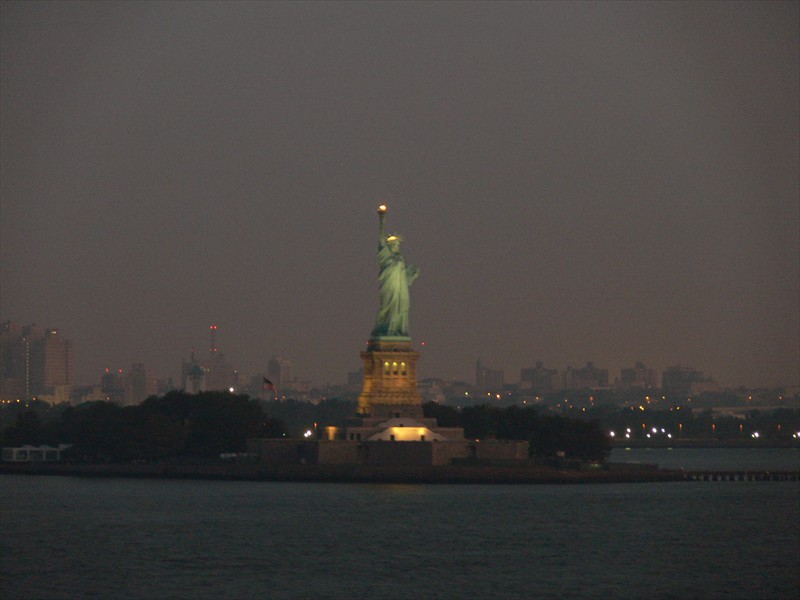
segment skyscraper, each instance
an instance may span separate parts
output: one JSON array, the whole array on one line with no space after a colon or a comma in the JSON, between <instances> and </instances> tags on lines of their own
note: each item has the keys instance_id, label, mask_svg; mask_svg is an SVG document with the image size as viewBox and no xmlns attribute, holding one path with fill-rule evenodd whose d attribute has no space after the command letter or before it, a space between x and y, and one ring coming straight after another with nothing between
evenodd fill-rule
<instances>
[{"instance_id":1,"label":"skyscraper","mask_svg":"<svg viewBox=\"0 0 800 600\"><path fill-rule=\"evenodd\" d=\"M648 368L638 360L632 368L622 368L617 388L622 390L637 389L647 390L657 387L657 380L656 371Z\"/></svg>"},{"instance_id":2,"label":"skyscraper","mask_svg":"<svg viewBox=\"0 0 800 600\"><path fill-rule=\"evenodd\" d=\"M278 356L274 356L269 360L268 367L268 376L276 388L280 390L290 387L293 380L293 365L292 361Z\"/></svg>"},{"instance_id":3,"label":"skyscraper","mask_svg":"<svg viewBox=\"0 0 800 600\"><path fill-rule=\"evenodd\" d=\"M558 370L545 368L542 361L537 361L535 367L531 368L523 368L520 375L521 387L530 389L532 393L539 394L546 394L558 389Z\"/></svg>"},{"instance_id":4,"label":"skyscraper","mask_svg":"<svg viewBox=\"0 0 800 600\"><path fill-rule=\"evenodd\" d=\"M238 372L231 364L226 361L224 354L218 352L213 354L206 369L205 382L205 390L224 390L237 389L239 385Z\"/></svg>"},{"instance_id":5,"label":"skyscraper","mask_svg":"<svg viewBox=\"0 0 800 600\"><path fill-rule=\"evenodd\" d=\"M673 366L667 368L662 375L662 387L665 394L676 398L705 392L716 391L719 386L710 378L704 376L703 372L697 370L693 368L677 366Z\"/></svg>"},{"instance_id":6,"label":"skyscraper","mask_svg":"<svg viewBox=\"0 0 800 600\"><path fill-rule=\"evenodd\" d=\"M570 390L574 390L604 388L608 386L608 369L598 369L591 361L586 363L585 367L574 369L569 365L563 373L563 389Z\"/></svg>"},{"instance_id":7,"label":"skyscraper","mask_svg":"<svg viewBox=\"0 0 800 600\"><path fill-rule=\"evenodd\" d=\"M490 368L483 365L479 358L476 363L476 387L481 391L500 391L504 383L504 371Z\"/></svg>"},{"instance_id":8,"label":"skyscraper","mask_svg":"<svg viewBox=\"0 0 800 600\"><path fill-rule=\"evenodd\" d=\"M157 393L157 383L155 379L149 376L146 368L143 363L133 363L129 371L123 376L124 388L124 396L123 405L130 405L140 404L148 397Z\"/></svg>"},{"instance_id":9,"label":"skyscraper","mask_svg":"<svg viewBox=\"0 0 800 600\"><path fill-rule=\"evenodd\" d=\"M29 398L36 397L54 402L68 402L73 382L73 373L74 363L72 342L62 337L57 328L45 329L34 324L25 326L7 320L0 329L0 394L3 399Z\"/></svg>"}]
</instances>

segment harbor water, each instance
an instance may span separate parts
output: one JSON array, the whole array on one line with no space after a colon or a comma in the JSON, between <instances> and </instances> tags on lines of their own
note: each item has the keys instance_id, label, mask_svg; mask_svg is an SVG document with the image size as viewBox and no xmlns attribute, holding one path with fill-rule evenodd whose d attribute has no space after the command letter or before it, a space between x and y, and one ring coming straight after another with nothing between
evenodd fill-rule
<instances>
[{"instance_id":1,"label":"harbor water","mask_svg":"<svg viewBox=\"0 0 800 600\"><path fill-rule=\"evenodd\" d=\"M0 475L0 598L6 600L47 598L455 598L796 598L800 592L800 485L796 482L696 482L572 485L386 485L75 478L55 476ZM676 468L745 468L756 459L744 450L637 450L618 449L611 460L650 463L676 462ZM797 451L789 449L760 454L761 468L796 468Z\"/></svg>"}]
</instances>

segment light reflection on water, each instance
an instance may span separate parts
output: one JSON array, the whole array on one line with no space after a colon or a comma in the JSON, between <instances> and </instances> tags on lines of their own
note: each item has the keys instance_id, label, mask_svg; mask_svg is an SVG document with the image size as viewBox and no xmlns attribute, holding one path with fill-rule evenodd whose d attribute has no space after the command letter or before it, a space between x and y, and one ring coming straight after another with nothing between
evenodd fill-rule
<instances>
[{"instance_id":1,"label":"light reflection on water","mask_svg":"<svg viewBox=\"0 0 800 600\"><path fill-rule=\"evenodd\" d=\"M736 482L570 485L372 485L180 481L1 476L0 595L4 600L42 598L652 598L794 598L800 590L800 485L793 482Z\"/></svg>"}]
</instances>

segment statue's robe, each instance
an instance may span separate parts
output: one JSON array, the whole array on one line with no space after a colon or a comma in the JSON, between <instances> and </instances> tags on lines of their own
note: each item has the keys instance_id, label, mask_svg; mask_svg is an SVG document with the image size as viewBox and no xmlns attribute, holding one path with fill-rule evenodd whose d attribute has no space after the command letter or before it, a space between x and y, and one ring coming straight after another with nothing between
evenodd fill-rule
<instances>
[{"instance_id":1,"label":"statue's robe","mask_svg":"<svg viewBox=\"0 0 800 600\"><path fill-rule=\"evenodd\" d=\"M387 336L397 336L408 337L410 300L408 287L416 277L418 270L414 265L407 267L401 255L392 251L385 240L381 240L377 255L379 267L379 290L380 304L372 337Z\"/></svg>"}]
</instances>

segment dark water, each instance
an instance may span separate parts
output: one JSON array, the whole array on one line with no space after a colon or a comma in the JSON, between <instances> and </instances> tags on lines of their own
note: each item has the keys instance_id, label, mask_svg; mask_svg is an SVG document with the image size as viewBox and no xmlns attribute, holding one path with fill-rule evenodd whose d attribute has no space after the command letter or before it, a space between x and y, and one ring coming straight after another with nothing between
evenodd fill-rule
<instances>
[{"instance_id":1,"label":"dark water","mask_svg":"<svg viewBox=\"0 0 800 600\"><path fill-rule=\"evenodd\" d=\"M800 592L800 484L788 482L744 482L570 485L371 485L87 479L59 477L1 476L0 599L41 598L773 598L796 598Z\"/></svg>"},{"instance_id":2,"label":"dark water","mask_svg":"<svg viewBox=\"0 0 800 600\"><path fill-rule=\"evenodd\" d=\"M793 448L681 448L662 449L644 448L615 448L608 459L613 462L627 463L656 464L663 468L691 470L708 469L733 470L800 470L800 447Z\"/></svg>"}]
</instances>

